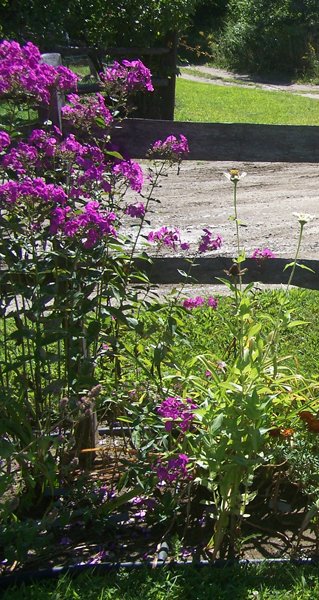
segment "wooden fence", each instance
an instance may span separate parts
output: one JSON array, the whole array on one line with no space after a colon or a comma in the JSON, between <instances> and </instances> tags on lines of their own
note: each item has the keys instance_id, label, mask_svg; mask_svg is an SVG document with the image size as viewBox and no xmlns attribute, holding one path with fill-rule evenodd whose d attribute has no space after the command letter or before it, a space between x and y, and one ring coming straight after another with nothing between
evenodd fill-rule
<instances>
[{"instance_id":1,"label":"wooden fence","mask_svg":"<svg viewBox=\"0 0 319 600\"><path fill-rule=\"evenodd\" d=\"M87 59L91 75L97 79L97 83L80 83L79 90L80 94L95 92L99 90L98 75L103 69L107 63L116 60L128 59L133 60L140 59L150 69L153 74L152 80L155 92L151 94L137 94L135 99L136 107L136 116L151 119L173 120L174 114L176 76L178 72L177 65L177 34L173 32L165 36L162 47L132 47L128 48L122 47L115 48L57 47L57 53L61 55L62 62L83 58Z\"/></svg>"},{"instance_id":2,"label":"wooden fence","mask_svg":"<svg viewBox=\"0 0 319 600\"><path fill-rule=\"evenodd\" d=\"M163 139L171 134L177 135L181 133L187 136L190 148L189 160L211 161L256 162L319 163L319 127L239 124L202 123L188 122L173 122L165 120L127 119L116 125L112 133L112 141L118 145L120 151L133 158L144 159L151 144L157 139ZM244 284L253 281L268 284L284 284L288 282L290 269L283 270L293 259L279 259L259 260L247 259L244 264L246 272L243 278ZM182 278L179 271L189 271L189 260L178 258L155 258L152 264L147 267L150 280L155 283L164 284L172 284L180 282ZM211 285L219 283L218 278L223 277L232 264L231 258L219 256L215 258L199 257L190 272L199 284L207 284ZM298 262L312 270L296 269L293 284L300 287L319 290L319 260L302 260ZM49 118L57 124L62 123L61 114L61 99L57 94L52 96ZM58 55L44 55L44 60L49 60L55 64L62 60Z\"/></svg>"}]
</instances>

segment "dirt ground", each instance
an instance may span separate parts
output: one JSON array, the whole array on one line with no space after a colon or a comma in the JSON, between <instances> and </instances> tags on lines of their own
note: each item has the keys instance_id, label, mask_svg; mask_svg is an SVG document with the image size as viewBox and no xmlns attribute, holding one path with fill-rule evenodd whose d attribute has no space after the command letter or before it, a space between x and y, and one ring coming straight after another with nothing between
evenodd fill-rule
<instances>
[{"instance_id":1,"label":"dirt ground","mask_svg":"<svg viewBox=\"0 0 319 600\"><path fill-rule=\"evenodd\" d=\"M152 217L151 228L166 225L180 227L183 241L191 242L191 255L195 252L202 228L207 227L224 237L224 244L221 251L223 255L234 255L236 249L235 226L229 218L233 215L232 185L222 174L234 166L248 175L238 184L238 204L239 218L247 227L241 227L242 244L248 257L255 248L269 247L278 257L289 258L294 256L298 235L298 220L292 213L309 213L316 218L306 225L300 257L319 260L319 165L314 163L239 163L235 165L231 163L184 161L179 177L172 172L156 195L161 201ZM198 76L194 75L194 66L189 66L190 73L184 68L181 73L181 77L213 84L256 87L273 91L284 91L288 93L308 95L319 100L319 86L288 81L272 81L206 66L195 66Z\"/></svg>"},{"instance_id":2,"label":"dirt ground","mask_svg":"<svg viewBox=\"0 0 319 600\"><path fill-rule=\"evenodd\" d=\"M237 192L239 220L246 226L241 227L242 244L248 257L255 248L269 247L278 257L292 258L296 249L299 227L297 217L292 213L308 213L316 217L305 226L300 257L319 260L319 164L267 163L241 163L234 165L232 163L184 161L179 176L172 171L167 179L162 182L162 187L156 191L156 196L162 203L157 205L151 217L151 228L155 229L163 225L178 227L181 231L182 240L191 243L190 253L194 254L203 228L206 227L224 238L223 248L219 251L224 255L233 255L236 249L235 224L230 218L233 214L233 186L222 173L235 166L248 174L238 184Z\"/></svg>"}]
</instances>

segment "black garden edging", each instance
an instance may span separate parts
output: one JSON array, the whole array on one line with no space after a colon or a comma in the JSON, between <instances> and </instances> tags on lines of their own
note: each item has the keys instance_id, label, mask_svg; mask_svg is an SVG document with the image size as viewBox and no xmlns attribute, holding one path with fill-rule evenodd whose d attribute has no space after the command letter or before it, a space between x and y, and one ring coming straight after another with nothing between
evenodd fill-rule
<instances>
[{"instance_id":1,"label":"black garden edging","mask_svg":"<svg viewBox=\"0 0 319 600\"><path fill-rule=\"evenodd\" d=\"M283 565L290 564L296 566L319 566L319 556L318 558L282 559L273 558L269 559L250 559L228 560L217 559L213 561L205 560L195 561L191 560L187 561L168 561L158 559L156 563L152 560L147 561L125 562L104 562L97 564L83 564L79 563L74 565L53 567L41 569L34 571L22 571L8 575L3 575L0 579L0 590L4 590L13 586L32 583L42 581L46 579L55 579L64 575L68 575L73 578L83 573L93 573L100 575L104 573L121 569L131 570L148 568L152 569L166 566L166 568L174 568L193 567L197 568L210 567L214 569L228 568L236 566L247 567L257 565L266 565L270 564Z\"/></svg>"},{"instance_id":2,"label":"black garden edging","mask_svg":"<svg viewBox=\"0 0 319 600\"><path fill-rule=\"evenodd\" d=\"M192 281L186 283L215 285L220 283L219 278L228 278L227 273L233 264L233 259L229 257L217 256L219 257L199 257L194 259L181 257L173 257L153 258L151 263L136 259L135 266L145 271L152 283L161 284L174 284L185 282L185 277L182 272L186 273L193 277ZM245 271L243 275L243 283L259 282L265 284L287 284L291 273L291 268L286 266L293 263L294 259L290 258L256 259L248 258L240 265ZM319 289L319 260L299 259L298 264L306 268L301 268L297 266L292 283L294 286L317 290Z\"/></svg>"}]
</instances>

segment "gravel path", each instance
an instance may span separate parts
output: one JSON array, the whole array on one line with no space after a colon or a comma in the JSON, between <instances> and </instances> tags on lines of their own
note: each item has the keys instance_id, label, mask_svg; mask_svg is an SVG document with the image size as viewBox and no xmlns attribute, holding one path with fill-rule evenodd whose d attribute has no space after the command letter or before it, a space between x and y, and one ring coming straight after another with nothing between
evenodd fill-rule
<instances>
[{"instance_id":1,"label":"gravel path","mask_svg":"<svg viewBox=\"0 0 319 600\"><path fill-rule=\"evenodd\" d=\"M252 76L247 74L240 74L222 69L206 66L191 66L181 67L181 77L186 79L219 85L228 86L236 86L253 87L271 91L275 91L286 92L303 95L313 98L319 99L319 85L294 83L290 81L282 81L268 80L264 78L256 76Z\"/></svg>"}]
</instances>

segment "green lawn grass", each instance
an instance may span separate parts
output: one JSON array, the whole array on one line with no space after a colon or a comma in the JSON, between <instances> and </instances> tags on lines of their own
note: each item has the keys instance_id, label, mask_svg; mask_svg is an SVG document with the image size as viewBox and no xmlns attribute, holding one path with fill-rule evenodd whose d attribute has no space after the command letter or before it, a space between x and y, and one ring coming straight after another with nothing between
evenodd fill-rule
<instances>
[{"instance_id":1,"label":"green lawn grass","mask_svg":"<svg viewBox=\"0 0 319 600\"><path fill-rule=\"evenodd\" d=\"M286 125L319 125L319 100L297 95L287 92L272 92L256 89L245 88L238 86L222 86L206 83L178 79L176 87L176 104L174 117L176 121L187 121L233 123L279 124Z\"/></svg>"},{"instance_id":2,"label":"green lawn grass","mask_svg":"<svg viewBox=\"0 0 319 600\"><path fill-rule=\"evenodd\" d=\"M239 566L220 568L205 567L197 569L193 567L167 568L152 570L125 571L109 573L103 575L85 575L73 580L65 577L57 581L53 580L9 590L3 594L3 600L180 600L228 600L232 598L236 600L313 600L319 597L319 578L318 567L266 564L254 566Z\"/></svg>"}]
</instances>

